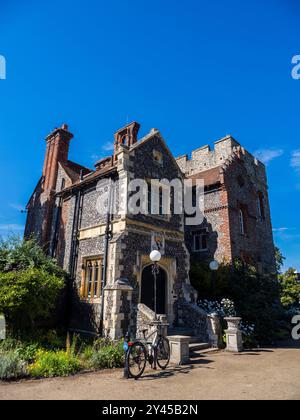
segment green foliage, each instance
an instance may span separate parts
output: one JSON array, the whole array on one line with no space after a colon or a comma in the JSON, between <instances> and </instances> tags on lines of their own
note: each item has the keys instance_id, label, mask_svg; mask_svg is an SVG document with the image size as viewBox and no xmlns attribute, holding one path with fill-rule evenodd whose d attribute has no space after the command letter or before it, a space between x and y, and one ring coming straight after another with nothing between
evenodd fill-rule
<instances>
[{"instance_id":1,"label":"green foliage","mask_svg":"<svg viewBox=\"0 0 300 420\"><path fill-rule=\"evenodd\" d=\"M281 294L281 303L285 309L290 309L293 307L300 306L300 284L298 280L296 273L295 275L296 270L290 267L285 273L280 275L279 278Z\"/></svg>"},{"instance_id":2,"label":"green foliage","mask_svg":"<svg viewBox=\"0 0 300 420\"><path fill-rule=\"evenodd\" d=\"M60 292L64 286L64 282L67 275L58 265L56 261L46 256L43 250L34 239L26 241L21 239L17 236L12 236L6 240L0 239L0 312L4 313L10 329L15 331L21 328L25 328L32 327L35 320L39 319L46 318L51 310L55 305Z\"/></svg>"},{"instance_id":3,"label":"green foliage","mask_svg":"<svg viewBox=\"0 0 300 420\"><path fill-rule=\"evenodd\" d=\"M212 272L209 267L207 263L192 262L190 274L191 282L194 288L198 291L200 300L206 300L204 299L212 300L221 299L226 296L229 289L230 277L231 269L225 264L221 264L217 272ZM213 275L215 278L216 287L215 290L213 288Z\"/></svg>"},{"instance_id":4,"label":"green foliage","mask_svg":"<svg viewBox=\"0 0 300 420\"><path fill-rule=\"evenodd\" d=\"M277 273L281 273L280 272L284 264L285 259L286 259L283 255L281 251L278 247L275 247L275 251L276 265Z\"/></svg>"},{"instance_id":5,"label":"green foliage","mask_svg":"<svg viewBox=\"0 0 300 420\"><path fill-rule=\"evenodd\" d=\"M14 351L4 352L0 351L0 380L9 380L21 378L27 376L27 366L24 360L21 359L18 353Z\"/></svg>"},{"instance_id":6,"label":"green foliage","mask_svg":"<svg viewBox=\"0 0 300 420\"><path fill-rule=\"evenodd\" d=\"M94 350L97 351L101 350L101 349L106 347L113 346L114 344L114 343L110 338L106 337L107 338L98 338L98 339L94 341L93 346Z\"/></svg>"},{"instance_id":7,"label":"green foliage","mask_svg":"<svg viewBox=\"0 0 300 420\"><path fill-rule=\"evenodd\" d=\"M34 362L37 354L40 350L59 350L64 349L65 343L65 337L54 330L42 331L44 330L38 330L31 334L26 334L18 335L15 337L10 337L4 340L0 341L0 351L1 353L13 351L18 354L21 359L29 363Z\"/></svg>"},{"instance_id":8,"label":"green foliage","mask_svg":"<svg viewBox=\"0 0 300 420\"><path fill-rule=\"evenodd\" d=\"M15 271L0 273L0 312L3 312L9 324L13 325L14 329L28 326L32 326L36 319L45 318L49 315L50 310L54 307L60 292L64 285L64 281L55 275L47 272L42 269L33 268L29 268L23 271Z\"/></svg>"},{"instance_id":9,"label":"green foliage","mask_svg":"<svg viewBox=\"0 0 300 420\"><path fill-rule=\"evenodd\" d=\"M81 354L81 358L82 358L86 366L88 367L89 363L89 361L92 357L95 352L95 351L92 345L88 346L86 346L83 350Z\"/></svg>"},{"instance_id":10,"label":"green foliage","mask_svg":"<svg viewBox=\"0 0 300 420\"><path fill-rule=\"evenodd\" d=\"M36 268L57 276L60 277L65 277L66 273L59 267L56 261L47 256L34 238L27 241L23 240L18 236L11 236L6 240L0 239L0 272L23 271L32 268Z\"/></svg>"},{"instance_id":11,"label":"green foliage","mask_svg":"<svg viewBox=\"0 0 300 420\"><path fill-rule=\"evenodd\" d=\"M280 324L283 317L283 313L280 301L280 288L276 276L272 275L263 275L257 272L253 266L246 265L237 260L232 266L221 265L220 271L216 275L216 296L218 300L225 297L233 301L235 304L237 315L242 317L243 321L248 322L255 325L254 339L261 343L267 343L276 339L276 335L280 328ZM211 299L213 294L209 277L211 278L211 273L205 276L205 272L209 273L209 267L203 269L203 264L194 264L191 273L191 281L193 285L198 291L201 299Z\"/></svg>"},{"instance_id":12,"label":"green foliage","mask_svg":"<svg viewBox=\"0 0 300 420\"><path fill-rule=\"evenodd\" d=\"M283 316L283 312L280 302L280 290L276 276L272 275L263 275L258 273L254 267L244 265L240 263L236 263L232 279L231 288L232 298L235 302L237 311L244 321L255 325L255 339L260 343L266 343L271 342L277 338L276 335L280 328L280 322Z\"/></svg>"},{"instance_id":13,"label":"green foliage","mask_svg":"<svg viewBox=\"0 0 300 420\"><path fill-rule=\"evenodd\" d=\"M33 362L35 359L37 355L40 350L40 348L38 344L32 344L25 346L21 346L16 349L16 352L21 359L29 363Z\"/></svg>"},{"instance_id":14,"label":"green foliage","mask_svg":"<svg viewBox=\"0 0 300 420\"><path fill-rule=\"evenodd\" d=\"M0 353L11 351L13 351L21 345L19 340L18 339L9 337L4 340L0 340Z\"/></svg>"},{"instance_id":15,"label":"green foliage","mask_svg":"<svg viewBox=\"0 0 300 420\"><path fill-rule=\"evenodd\" d=\"M21 359L27 362L31 362L35 360L36 355L40 348L40 345L37 343L27 343L14 339L8 338L8 339L1 341L0 342L0 353L6 353L13 352L17 354L20 358Z\"/></svg>"},{"instance_id":16,"label":"green foliage","mask_svg":"<svg viewBox=\"0 0 300 420\"><path fill-rule=\"evenodd\" d=\"M12 379L30 375L33 377L45 377L68 376L76 373L83 369L90 369L119 368L124 366L124 352L123 348L124 340L117 343L107 338L102 338L94 340L89 337L74 335L70 341L70 345L66 347L66 337L58 332L52 330L48 331L38 331L34 334L20 336L16 338L8 338L0 342L0 370L4 379Z\"/></svg>"},{"instance_id":17,"label":"green foliage","mask_svg":"<svg viewBox=\"0 0 300 420\"><path fill-rule=\"evenodd\" d=\"M123 367L124 363L124 352L122 343L117 344L112 344L108 346L102 347L98 350L93 349L92 353L90 349L89 354L88 366L93 369L103 369L108 368L110 369Z\"/></svg>"},{"instance_id":18,"label":"green foliage","mask_svg":"<svg viewBox=\"0 0 300 420\"><path fill-rule=\"evenodd\" d=\"M71 354L64 351L46 351L42 350L38 352L35 363L29 367L29 371L31 376L36 377L50 377L67 376L72 375L76 373L81 370L81 365L80 361L77 356Z\"/></svg>"}]
</instances>

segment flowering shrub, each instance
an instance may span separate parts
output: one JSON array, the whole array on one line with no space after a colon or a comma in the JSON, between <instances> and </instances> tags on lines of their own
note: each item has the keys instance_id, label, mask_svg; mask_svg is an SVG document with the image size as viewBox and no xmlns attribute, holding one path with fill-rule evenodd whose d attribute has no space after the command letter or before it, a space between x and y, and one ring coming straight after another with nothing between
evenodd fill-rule
<instances>
[{"instance_id":1,"label":"flowering shrub","mask_svg":"<svg viewBox=\"0 0 300 420\"><path fill-rule=\"evenodd\" d=\"M207 300L205 299L198 302L198 306L205 311L210 315L213 314L217 314L221 318L223 330L223 342L226 343L226 336L224 332L227 327L224 318L229 317L236 317L235 303L229 299L224 298L221 302ZM241 330L243 335L243 340L245 347L249 347L255 344L254 336L255 332L255 324L243 321L242 321L240 325Z\"/></svg>"},{"instance_id":2,"label":"flowering shrub","mask_svg":"<svg viewBox=\"0 0 300 420\"><path fill-rule=\"evenodd\" d=\"M68 353L64 351L39 351L37 355L35 363L29 367L29 371L32 377L47 377L68 376L76 373L81 370L81 365L79 359L75 355Z\"/></svg>"},{"instance_id":3,"label":"flowering shrub","mask_svg":"<svg viewBox=\"0 0 300 420\"><path fill-rule=\"evenodd\" d=\"M209 314L216 314L220 317L223 318L232 316L236 316L236 314L234 302L228 299L224 299L220 302L216 301L212 301L204 299L198 302L198 306L202 309Z\"/></svg>"},{"instance_id":4,"label":"flowering shrub","mask_svg":"<svg viewBox=\"0 0 300 420\"><path fill-rule=\"evenodd\" d=\"M225 317L235 317L236 315L235 305L234 302L229 299L223 299L221 302L221 306L222 306Z\"/></svg>"}]
</instances>

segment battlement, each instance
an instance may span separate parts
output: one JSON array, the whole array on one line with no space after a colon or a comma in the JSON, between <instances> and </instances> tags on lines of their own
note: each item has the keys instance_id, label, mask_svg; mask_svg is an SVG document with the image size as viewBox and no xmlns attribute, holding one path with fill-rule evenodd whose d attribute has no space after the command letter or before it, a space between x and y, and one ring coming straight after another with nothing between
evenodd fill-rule
<instances>
[{"instance_id":1,"label":"battlement","mask_svg":"<svg viewBox=\"0 0 300 420\"><path fill-rule=\"evenodd\" d=\"M180 168L187 176L191 176L200 172L215 168L219 166L225 168L233 159L238 154L264 172L265 168L264 165L242 147L239 142L234 139L230 134L214 143L214 150L208 144L191 152L191 158L190 160L187 154L179 157L176 160Z\"/></svg>"}]
</instances>

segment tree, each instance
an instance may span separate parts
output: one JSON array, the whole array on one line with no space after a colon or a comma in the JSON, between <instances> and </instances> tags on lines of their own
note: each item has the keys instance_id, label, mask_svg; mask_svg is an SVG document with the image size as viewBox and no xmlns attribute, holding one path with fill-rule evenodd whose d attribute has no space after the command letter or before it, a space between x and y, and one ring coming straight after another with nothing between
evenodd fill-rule
<instances>
[{"instance_id":1,"label":"tree","mask_svg":"<svg viewBox=\"0 0 300 420\"><path fill-rule=\"evenodd\" d=\"M13 235L6 240L0 239L0 272L8 272L18 270L24 270L30 268L40 268L51 274L54 274L60 277L64 277L67 274L60 268L55 260L47 256L34 238L26 241L17 236Z\"/></svg>"},{"instance_id":2,"label":"tree","mask_svg":"<svg viewBox=\"0 0 300 420\"><path fill-rule=\"evenodd\" d=\"M4 313L6 319L12 330L16 330L33 326L36 320L45 318L49 315L50 310L54 308L59 294L64 285L64 280L41 269L30 268L25 270L0 273L0 312Z\"/></svg>"},{"instance_id":3,"label":"tree","mask_svg":"<svg viewBox=\"0 0 300 420\"><path fill-rule=\"evenodd\" d=\"M222 264L216 275L216 291L212 295L211 281L212 283L212 275L207 264L193 263L190 275L192 284L199 293L199 299L211 299L215 296L219 301L223 298L228 298L234 301L238 316L240 316L246 321L255 325L255 337L258 342L265 343L272 341L276 338L276 334L281 328L281 322L283 318L283 313L280 301L280 287L276 275L271 274L267 275L260 274L255 267L246 264L239 260L237 260L231 265Z\"/></svg>"},{"instance_id":4,"label":"tree","mask_svg":"<svg viewBox=\"0 0 300 420\"><path fill-rule=\"evenodd\" d=\"M293 307L300 306L300 284L298 280L298 276L296 274L296 270L293 268L289 268L286 272L280 275L279 276L280 287L281 293L281 303L285 309L289 309Z\"/></svg>"},{"instance_id":5,"label":"tree","mask_svg":"<svg viewBox=\"0 0 300 420\"><path fill-rule=\"evenodd\" d=\"M280 290L277 277L271 274L261 274L257 272L256 268L250 265L246 265L236 261L232 277L230 298L235 302L238 315L242 317L245 321L255 324L255 337L259 343L266 343L274 341L277 337L277 334L280 330L283 317L283 313L280 301Z\"/></svg>"},{"instance_id":6,"label":"tree","mask_svg":"<svg viewBox=\"0 0 300 420\"><path fill-rule=\"evenodd\" d=\"M14 236L6 240L0 240L0 312L3 312L8 322L10 329L15 331L21 328L25 328L32 327L36 321L48 317L51 311L55 306L60 293L64 286L67 275L58 265L56 261L46 256L43 250L34 239L26 241L18 237Z\"/></svg>"},{"instance_id":7,"label":"tree","mask_svg":"<svg viewBox=\"0 0 300 420\"><path fill-rule=\"evenodd\" d=\"M280 273L282 268L284 264L285 259L286 259L283 255L281 251L278 247L275 247L275 255L276 263L277 273Z\"/></svg>"},{"instance_id":8,"label":"tree","mask_svg":"<svg viewBox=\"0 0 300 420\"><path fill-rule=\"evenodd\" d=\"M213 272L210 268L208 263L202 262L197 262L193 261L191 265L190 277L192 286L198 291L198 296L200 300L205 299L222 299L227 296L230 289L230 277L232 270L229 266L225 264L221 264L217 272ZM213 290L213 276L215 276L215 290Z\"/></svg>"}]
</instances>

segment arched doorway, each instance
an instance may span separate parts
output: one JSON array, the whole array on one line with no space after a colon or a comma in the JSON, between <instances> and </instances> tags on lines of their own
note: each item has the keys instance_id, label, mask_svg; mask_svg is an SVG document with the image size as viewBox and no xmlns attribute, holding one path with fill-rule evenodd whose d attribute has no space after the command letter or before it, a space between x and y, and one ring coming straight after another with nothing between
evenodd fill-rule
<instances>
[{"instance_id":1,"label":"arched doorway","mask_svg":"<svg viewBox=\"0 0 300 420\"><path fill-rule=\"evenodd\" d=\"M148 307L152 310L154 310L154 277L152 271L152 266L150 265L145 268L142 273L141 288L141 303ZM166 301L167 279L167 275L165 271L160 266L159 270L159 274L157 276L157 291L156 295L157 301L157 313L163 315L161 314L166 314Z\"/></svg>"}]
</instances>

